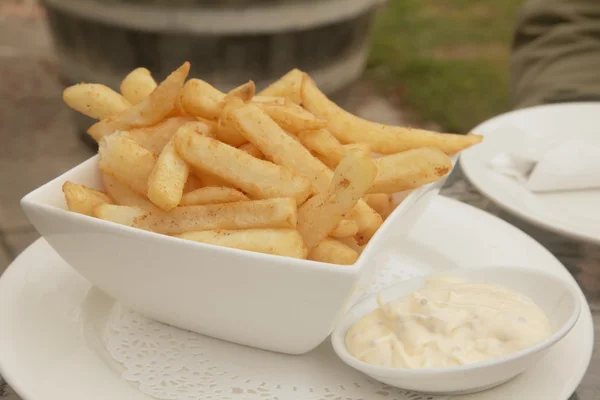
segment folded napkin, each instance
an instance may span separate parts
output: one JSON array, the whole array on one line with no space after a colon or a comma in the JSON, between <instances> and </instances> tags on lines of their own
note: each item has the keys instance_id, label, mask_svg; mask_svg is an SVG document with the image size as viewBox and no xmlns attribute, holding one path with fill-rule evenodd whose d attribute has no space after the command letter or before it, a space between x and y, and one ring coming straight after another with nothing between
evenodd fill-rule
<instances>
[{"instance_id":1,"label":"folded napkin","mask_svg":"<svg viewBox=\"0 0 600 400\"><path fill-rule=\"evenodd\" d=\"M566 138L562 140L554 140L550 142L542 143L532 147L530 143L513 152L505 152L499 153L490 160L489 167L497 172L515 179L521 183L532 192L568 191L575 190L596 189L600 188L600 130L597 139Z\"/></svg>"}]
</instances>

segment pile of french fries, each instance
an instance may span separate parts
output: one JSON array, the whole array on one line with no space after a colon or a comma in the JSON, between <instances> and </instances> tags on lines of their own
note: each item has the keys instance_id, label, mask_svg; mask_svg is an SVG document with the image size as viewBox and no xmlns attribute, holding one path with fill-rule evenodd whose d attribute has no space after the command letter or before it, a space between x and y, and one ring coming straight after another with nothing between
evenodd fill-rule
<instances>
[{"instance_id":1,"label":"pile of french fries","mask_svg":"<svg viewBox=\"0 0 600 400\"><path fill-rule=\"evenodd\" d=\"M116 223L194 241L251 251L344 265L354 264L361 251L393 209L391 194L411 190L440 179L453 168L449 156L481 141L481 136L444 134L402 127L386 126L361 119L341 109L326 97L307 74L295 69L259 93L255 93L255 85L251 80L225 94L200 79L187 79L190 65L186 62L158 85L148 70L141 68L134 70L122 81L120 94L103 85L82 83L64 90L64 101L73 109L98 120L87 132L99 142L99 167L103 175L104 192L66 181L63 190L69 210ZM372 152L382 156L372 160Z\"/></svg>"}]
</instances>

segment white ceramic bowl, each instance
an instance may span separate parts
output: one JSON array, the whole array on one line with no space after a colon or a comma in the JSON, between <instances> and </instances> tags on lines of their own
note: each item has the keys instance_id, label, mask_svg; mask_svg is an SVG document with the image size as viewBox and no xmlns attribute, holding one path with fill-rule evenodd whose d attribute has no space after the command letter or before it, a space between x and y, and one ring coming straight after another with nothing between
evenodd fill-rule
<instances>
[{"instance_id":1,"label":"white ceramic bowl","mask_svg":"<svg viewBox=\"0 0 600 400\"><path fill-rule=\"evenodd\" d=\"M419 369L407 369L380 367L363 362L353 357L348 351L345 345L345 337L348 330L357 320L377 308L376 295L370 296L353 307L341 320L332 335L333 347L340 358L349 365L377 380L396 387L430 394L464 394L484 390L501 384L513 378L537 362L546 352L572 329L580 314L580 302L577 290L573 285L551 274L532 269L520 267L484 267L456 270L455 275L465 277L474 282L497 284L529 296L543 310L550 320L553 331L552 335L540 343L508 356L479 363L449 368ZM423 286L425 277L420 277L391 286L380 292L386 302L395 299L406 296Z\"/></svg>"},{"instance_id":2,"label":"white ceramic bowl","mask_svg":"<svg viewBox=\"0 0 600 400\"><path fill-rule=\"evenodd\" d=\"M443 181L415 190L403 200L370 242L355 265L339 266L231 249L174 238L124 226L67 211L61 187L66 180L101 189L102 184L95 156L24 197L21 204L31 222L63 259L93 284L127 306L158 321L195 332L246 345L291 354L300 354L311 350L327 338L338 320L362 293L377 271L378 259L390 252L409 231L433 196L437 194Z\"/></svg>"}]
</instances>

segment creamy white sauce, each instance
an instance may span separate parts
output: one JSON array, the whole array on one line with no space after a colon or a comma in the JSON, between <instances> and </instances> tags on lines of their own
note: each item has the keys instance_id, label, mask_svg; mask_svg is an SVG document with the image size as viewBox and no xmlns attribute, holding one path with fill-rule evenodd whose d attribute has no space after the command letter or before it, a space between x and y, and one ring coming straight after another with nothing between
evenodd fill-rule
<instances>
[{"instance_id":1,"label":"creamy white sauce","mask_svg":"<svg viewBox=\"0 0 600 400\"><path fill-rule=\"evenodd\" d=\"M406 297L384 304L379 297L379 308L362 318L351 327L346 336L345 343L350 353L358 359L371 364L388 367L417 369L422 368L440 368L464 365L501 357L529 347L547 338L552 332L549 321L543 311L527 296L496 285L469 282L461 278L440 277L428 279L423 288Z\"/></svg>"}]
</instances>

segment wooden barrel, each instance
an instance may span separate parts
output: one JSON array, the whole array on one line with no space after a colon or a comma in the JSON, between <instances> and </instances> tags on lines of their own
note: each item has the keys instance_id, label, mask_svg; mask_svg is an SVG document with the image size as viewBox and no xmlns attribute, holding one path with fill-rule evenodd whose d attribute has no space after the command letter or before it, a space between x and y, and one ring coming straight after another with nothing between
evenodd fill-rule
<instances>
[{"instance_id":1,"label":"wooden barrel","mask_svg":"<svg viewBox=\"0 0 600 400\"><path fill-rule=\"evenodd\" d=\"M374 9L383 0L44 0L59 59L60 73L66 84L84 81L102 82L116 89L126 73L139 66L148 67L159 80L187 59L192 63L191 76L199 77L225 91L249 79L253 79L259 88L276 79L292 68L297 67L309 73L326 93L333 93L346 87L359 77L364 69L368 47L368 37Z\"/></svg>"}]
</instances>

